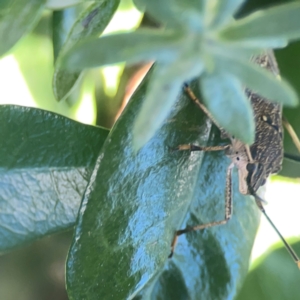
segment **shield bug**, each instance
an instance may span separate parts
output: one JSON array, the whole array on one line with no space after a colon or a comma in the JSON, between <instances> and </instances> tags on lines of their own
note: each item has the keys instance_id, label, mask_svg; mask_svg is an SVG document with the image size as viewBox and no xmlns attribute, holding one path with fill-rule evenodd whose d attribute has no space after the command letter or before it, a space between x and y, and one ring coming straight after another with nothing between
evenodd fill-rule
<instances>
[{"instance_id":1,"label":"shield bug","mask_svg":"<svg viewBox=\"0 0 300 300\"><path fill-rule=\"evenodd\" d=\"M238 170L239 186L239 190L241 194L254 196L257 206L277 233L296 264L300 269L300 259L278 230L267 214L263 205L265 201L257 194L257 190L264 185L267 179L271 174L275 174L280 171L284 155L283 148L283 123L297 146L298 140L287 121L282 117L282 106L267 99L250 90L246 89L245 92L252 106L255 120L255 142L251 145L247 145L228 133L220 126L207 109L198 99L188 85L183 88L197 106L204 111L204 112L221 131L221 136L228 139L231 142L225 145L204 147L191 144L180 145L174 150L205 151L225 151L225 154L230 158L231 162L227 169L226 180L225 205L225 214L224 219L190 227L177 231L171 245L171 253L169 257L172 257L178 236L187 233L191 231L200 230L214 226L225 224L229 221L232 215L232 171L235 166ZM270 71L276 76L279 76L279 72L273 52L268 52L252 58L253 62Z\"/></svg>"}]
</instances>

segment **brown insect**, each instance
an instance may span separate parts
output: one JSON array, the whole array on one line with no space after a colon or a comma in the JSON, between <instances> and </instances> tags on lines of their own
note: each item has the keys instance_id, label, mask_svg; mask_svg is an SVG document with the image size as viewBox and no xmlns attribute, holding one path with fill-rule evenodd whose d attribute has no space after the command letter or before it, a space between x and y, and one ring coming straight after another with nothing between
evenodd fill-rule
<instances>
[{"instance_id":1,"label":"brown insect","mask_svg":"<svg viewBox=\"0 0 300 300\"><path fill-rule=\"evenodd\" d=\"M254 113L255 121L255 142L250 146L245 144L229 134L220 126L207 109L194 94L187 84L184 89L189 96L204 112L221 131L221 136L230 140L229 144L221 146L203 147L191 144L185 145L180 145L174 150L205 151L219 151L223 150L227 156L231 159L231 164L227 167L225 201L225 216L223 220L212 222L183 229L177 231L171 245L171 253L169 257L172 257L178 236L185 233L227 223L230 219L232 215L232 169L237 166L239 181L239 190L241 194L248 194L254 196L257 205L279 236L298 267L300 268L300 260L297 255L278 230L266 213L263 205L264 201L257 194L257 190L264 185L269 175L280 172L283 158L283 130L282 125L283 123L292 137L296 146L299 141L293 130L286 120L282 116L282 105L270 101L247 89L246 94L251 102ZM276 76L279 76L279 72L275 58L272 52L269 52L253 58L253 62L270 71Z\"/></svg>"}]
</instances>

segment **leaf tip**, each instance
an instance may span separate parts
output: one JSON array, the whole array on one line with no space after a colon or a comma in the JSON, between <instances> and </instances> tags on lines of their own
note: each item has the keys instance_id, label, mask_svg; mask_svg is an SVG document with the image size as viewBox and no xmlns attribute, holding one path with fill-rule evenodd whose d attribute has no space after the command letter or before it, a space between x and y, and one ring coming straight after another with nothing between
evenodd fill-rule
<instances>
[{"instance_id":1,"label":"leaf tip","mask_svg":"<svg viewBox=\"0 0 300 300\"><path fill-rule=\"evenodd\" d=\"M293 97L290 97L289 102L287 104L288 106L295 107L299 105L299 99L296 93L295 94Z\"/></svg>"},{"instance_id":2,"label":"leaf tip","mask_svg":"<svg viewBox=\"0 0 300 300\"><path fill-rule=\"evenodd\" d=\"M132 146L134 153L135 154L137 154L140 149L149 141L151 137L149 137L146 135L141 134L137 132L136 133L134 129L133 133L133 137Z\"/></svg>"},{"instance_id":3,"label":"leaf tip","mask_svg":"<svg viewBox=\"0 0 300 300\"><path fill-rule=\"evenodd\" d=\"M246 121L244 124L246 126L239 126L234 129L231 129L230 132L239 140L244 143L248 145L252 145L255 141L255 127L254 120L250 122L250 118L247 123Z\"/></svg>"}]
</instances>

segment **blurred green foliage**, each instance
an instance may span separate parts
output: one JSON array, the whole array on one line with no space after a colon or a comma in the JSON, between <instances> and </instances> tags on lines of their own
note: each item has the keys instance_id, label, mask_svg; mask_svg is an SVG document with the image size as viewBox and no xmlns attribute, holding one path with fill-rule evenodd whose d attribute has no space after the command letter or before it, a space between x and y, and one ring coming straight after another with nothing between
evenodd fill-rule
<instances>
[{"instance_id":1,"label":"blurred green foliage","mask_svg":"<svg viewBox=\"0 0 300 300\"><path fill-rule=\"evenodd\" d=\"M274 246L261 257L258 259L249 273L243 286L239 294L236 298L236 300L251 300L255 299L264 300L281 300L286 299L291 300L295 300L299 299L300 291L300 284L299 286L300 275L299 270L292 261L286 254L286 249L279 244ZM300 253L300 242L294 242L292 245L296 252Z\"/></svg>"},{"instance_id":2,"label":"blurred green foliage","mask_svg":"<svg viewBox=\"0 0 300 300\"><path fill-rule=\"evenodd\" d=\"M0 298L4 300L69 300L65 288L65 260L72 236L72 230L61 234L51 236L35 242L28 246L13 251L4 255L0 256Z\"/></svg>"}]
</instances>

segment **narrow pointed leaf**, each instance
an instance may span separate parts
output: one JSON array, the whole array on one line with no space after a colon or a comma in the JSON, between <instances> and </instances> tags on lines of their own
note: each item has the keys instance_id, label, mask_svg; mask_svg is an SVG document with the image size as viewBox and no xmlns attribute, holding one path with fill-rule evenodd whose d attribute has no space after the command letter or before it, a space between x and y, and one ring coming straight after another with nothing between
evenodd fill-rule
<instances>
[{"instance_id":1,"label":"narrow pointed leaf","mask_svg":"<svg viewBox=\"0 0 300 300\"><path fill-rule=\"evenodd\" d=\"M141 11L144 11L145 9L147 0L133 0L134 5Z\"/></svg>"},{"instance_id":2,"label":"narrow pointed leaf","mask_svg":"<svg viewBox=\"0 0 300 300\"><path fill-rule=\"evenodd\" d=\"M28 0L24 6L24 0L15 0L13 1L7 1L1 4L0 5L0 57L13 47L17 43L20 38L31 30L41 17L45 4L46 0Z\"/></svg>"},{"instance_id":3,"label":"narrow pointed leaf","mask_svg":"<svg viewBox=\"0 0 300 300\"><path fill-rule=\"evenodd\" d=\"M79 9L79 8L83 8L82 7L78 5L69 8L55 11L53 11L52 18L52 32L53 48L54 60L55 62L61 49L67 39L71 29L78 17Z\"/></svg>"},{"instance_id":4,"label":"narrow pointed leaf","mask_svg":"<svg viewBox=\"0 0 300 300\"><path fill-rule=\"evenodd\" d=\"M141 110L138 115L133 130L133 148L138 151L142 146L148 142L155 133L161 126L170 112L171 107L175 102L184 83L199 75L202 71L204 67L203 63L199 58L197 54L195 58L191 56L185 59L178 61L174 64L162 66L156 65L149 86L146 98Z\"/></svg>"},{"instance_id":5,"label":"narrow pointed leaf","mask_svg":"<svg viewBox=\"0 0 300 300\"><path fill-rule=\"evenodd\" d=\"M239 194L236 180L234 186L235 211L233 218L228 225L179 237L174 256L171 260L167 258L175 231L187 225L222 219L224 215L224 203L225 171L229 162L222 152L204 156L203 153L171 152L169 148L186 143L193 143L204 145L209 141L211 124L202 113L186 95L182 96L174 106L166 122L149 143L136 153L132 149L132 130L135 119L146 93L148 78L135 94L111 132L100 154L80 210L78 224L67 261L67 288L70 299L131 299L135 296L140 299L168 299L168 287L172 286L178 296L183 295L180 299L198 299L195 295L201 295L205 299L220 299L233 298L247 273L250 252L258 223L258 211L252 200ZM220 139L210 139L210 144L218 144ZM216 137L215 131L211 137Z\"/></svg>"},{"instance_id":6,"label":"narrow pointed leaf","mask_svg":"<svg viewBox=\"0 0 300 300\"><path fill-rule=\"evenodd\" d=\"M61 100L68 96L69 93L80 76L80 71L71 71L65 70L62 66L62 60L66 51L79 42L87 38L98 37L104 30L118 7L120 0L102 0L89 6L79 17L74 24L58 56L53 77L53 88L54 94L57 100Z\"/></svg>"},{"instance_id":7,"label":"narrow pointed leaf","mask_svg":"<svg viewBox=\"0 0 300 300\"><path fill-rule=\"evenodd\" d=\"M300 38L300 25L299 21L300 11L300 4L298 1L286 4L259 11L256 12L248 16L233 23L221 31L220 35L224 38L230 41L238 41L244 43L253 44L259 47L259 43L263 43L263 47L268 47L266 43L270 42L273 46L276 41L281 42Z\"/></svg>"},{"instance_id":8,"label":"narrow pointed leaf","mask_svg":"<svg viewBox=\"0 0 300 300\"><path fill-rule=\"evenodd\" d=\"M214 73L201 76L200 85L204 103L218 124L228 132L247 144L252 144L254 140L254 133L255 127L253 114L250 102L246 97L243 89L238 79L228 73L221 72L216 69Z\"/></svg>"},{"instance_id":9,"label":"narrow pointed leaf","mask_svg":"<svg viewBox=\"0 0 300 300\"><path fill-rule=\"evenodd\" d=\"M76 220L81 198L91 174L98 153L107 135L108 131L104 129L81 124L59 115L37 109L3 104L0 108L1 129L0 134L1 145L0 155L0 251L4 251L42 237L48 234L64 230L73 226Z\"/></svg>"},{"instance_id":10,"label":"narrow pointed leaf","mask_svg":"<svg viewBox=\"0 0 300 300\"><path fill-rule=\"evenodd\" d=\"M65 54L63 63L66 68L75 70L96 67L126 61L129 63L136 63L144 61L163 60L166 64L166 62L175 60L178 54L178 49L180 46L180 39L173 33L162 31L143 29L135 32L109 35L101 38L100 39L88 40L73 48Z\"/></svg>"},{"instance_id":11,"label":"narrow pointed leaf","mask_svg":"<svg viewBox=\"0 0 300 300\"><path fill-rule=\"evenodd\" d=\"M227 71L233 75L237 78L248 88L256 92L260 95L270 100L286 105L293 106L297 105L298 101L298 97L295 91L287 81L278 79L275 74L273 74L269 71L262 68L252 63L245 60L235 59L227 55L219 55L216 59L216 64L222 69Z\"/></svg>"},{"instance_id":12,"label":"narrow pointed leaf","mask_svg":"<svg viewBox=\"0 0 300 300\"><path fill-rule=\"evenodd\" d=\"M192 25L191 19L197 14L198 23L201 22L201 18L200 11L201 5L198 0L180 1L182 0L167 0L163 1L157 0L136 0L137 7L144 9L155 19L161 23L166 24L171 27L178 26L184 27Z\"/></svg>"},{"instance_id":13,"label":"narrow pointed leaf","mask_svg":"<svg viewBox=\"0 0 300 300\"><path fill-rule=\"evenodd\" d=\"M231 21L234 15L234 14L238 9L245 1L246 0L230 0L224 1L220 0L216 0L214 1L209 1L213 3L214 4L211 4L212 8L214 11L213 18L211 22L210 21L210 25L214 28L220 27Z\"/></svg>"},{"instance_id":14,"label":"narrow pointed leaf","mask_svg":"<svg viewBox=\"0 0 300 300\"><path fill-rule=\"evenodd\" d=\"M149 141L160 127L168 115L180 92L181 88L181 81L170 77L171 73L166 69L160 69L156 68L153 74L151 83L150 83L145 103L137 117L133 130L134 139L133 142L133 148L137 151Z\"/></svg>"},{"instance_id":15,"label":"narrow pointed leaf","mask_svg":"<svg viewBox=\"0 0 300 300\"><path fill-rule=\"evenodd\" d=\"M172 10L177 8L173 6L170 0L162 1L164 2L157 0L150 1L152 0L134 0L135 3L138 8L145 10L151 15L154 19L163 24L167 23L173 25L173 26L179 23L177 18L176 17L176 16Z\"/></svg>"}]
</instances>

